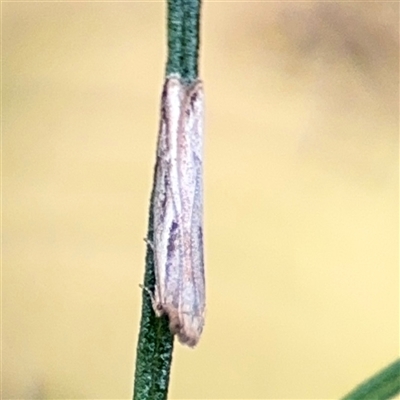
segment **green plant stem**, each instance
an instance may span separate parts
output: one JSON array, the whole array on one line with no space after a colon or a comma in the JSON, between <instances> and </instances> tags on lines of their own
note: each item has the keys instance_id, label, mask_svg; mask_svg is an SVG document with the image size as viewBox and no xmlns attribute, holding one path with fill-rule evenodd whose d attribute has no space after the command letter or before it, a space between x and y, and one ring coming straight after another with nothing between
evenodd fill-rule
<instances>
[{"instance_id":1,"label":"green plant stem","mask_svg":"<svg viewBox=\"0 0 400 400\"><path fill-rule=\"evenodd\" d=\"M364 382L359 385L341 400L382 400L389 399L400 393L400 358Z\"/></svg>"},{"instance_id":2,"label":"green plant stem","mask_svg":"<svg viewBox=\"0 0 400 400\"><path fill-rule=\"evenodd\" d=\"M201 0L168 0L168 59L166 69L166 75L176 74L180 76L186 83L190 83L197 79L198 75L199 39L199 27L201 4Z\"/></svg>"},{"instance_id":3,"label":"green plant stem","mask_svg":"<svg viewBox=\"0 0 400 400\"><path fill-rule=\"evenodd\" d=\"M136 366L133 399L147 399L162 400L167 398L170 369L172 359L173 343L173 337L168 328L168 322L165 317L159 318L156 317L152 308L151 299L146 290L142 290L142 315L137 350ZM150 246L147 246L146 263L145 275L143 284L145 288L153 289L155 284L154 261L153 254ZM147 238L151 242L153 239L153 215L152 211L154 194L153 188L149 213L148 231Z\"/></svg>"},{"instance_id":4,"label":"green plant stem","mask_svg":"<svg viewBox=\"0 0 400 400\"><path fill-rule=\"evenodd\" d=\"M142 291L142 314L137 349L133 400L163 400L167 398L174 339L168 327L167 317L156 318L152 308L151 299L147 290ZM197 78L198 72L199 23L201 0L168 0L168 59L166 69L166 75L177 74L187 83L191 83ZM154 293L155 280L153 251L150 246L147 246L145 274L143 286ZM153 174L153 187L150 204L147 239L153 244L153 206L156 195Z\"/></svg>"}]
</instances>

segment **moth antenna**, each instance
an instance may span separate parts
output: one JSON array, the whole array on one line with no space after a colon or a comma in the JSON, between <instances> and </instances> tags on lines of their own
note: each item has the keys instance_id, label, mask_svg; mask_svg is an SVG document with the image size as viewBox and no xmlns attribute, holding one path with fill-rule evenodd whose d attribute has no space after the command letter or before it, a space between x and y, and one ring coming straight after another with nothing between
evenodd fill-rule
<instances>
[{"instance_id":1,"label":"moth antenna","mask_svg":"<svg viewBox=\"0 0 400 400\"><path fill-rule=\"evenodd\" d=\"M147 292L151 298L152 302L155 302L155 299L153 294L150 290L150 289L145 286L141 284L139 284L139 287L143 290Z\"/></svg>"},{"instance_id":2,"label":"moth antenna","mask_svg":"<svg viewBox=\"0 0 400 400\"><path fill-rule=\"evenodd\" d=\"M154 246L153 242L149 239L147 238L143 238L143 239L148 246L154 251Z\"/></svg>"}]
</instances>

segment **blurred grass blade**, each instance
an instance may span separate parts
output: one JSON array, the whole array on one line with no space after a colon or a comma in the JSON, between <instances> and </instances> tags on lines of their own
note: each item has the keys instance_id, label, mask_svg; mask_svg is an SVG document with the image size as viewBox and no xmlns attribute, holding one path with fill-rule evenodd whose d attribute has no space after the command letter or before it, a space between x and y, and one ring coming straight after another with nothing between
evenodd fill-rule
<instances>
[{"instance_id":1,"label":"blurred grass blade","mask_svg":"<svg viewBox=\"0 0 400 400\"><path fill-rule=\"evenodd\" d=\"M345 396L342 400L382 400L389 399L400 393L400 358L370 378L359 385L355 389Z\"/></svg>"}]
</instances>

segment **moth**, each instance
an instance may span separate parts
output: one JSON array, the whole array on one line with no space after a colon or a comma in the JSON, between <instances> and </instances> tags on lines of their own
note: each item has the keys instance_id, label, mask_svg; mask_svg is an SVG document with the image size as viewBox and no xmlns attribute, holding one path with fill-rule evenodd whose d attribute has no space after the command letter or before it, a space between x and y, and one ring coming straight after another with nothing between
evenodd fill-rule
<instances>
[{"instance_id":1,"label":"moth","mask_svg":"<svg viewBox=\"0 0 400 400\"><path fill-rule=\"evenodd\" d=\"M204 324L205 302L205 286L203 244L203 120L204 96L202 82L198 80L190 85L183 83L178 76L169 76L164 83L161 106L161 116L158 140L153 207L154 232L152 246L154 253L156 284L152 298L153 308L157 316L168 314L170 331L176 335L181 343L193 347L198 343Z\"/></svg>"}]
</instances>

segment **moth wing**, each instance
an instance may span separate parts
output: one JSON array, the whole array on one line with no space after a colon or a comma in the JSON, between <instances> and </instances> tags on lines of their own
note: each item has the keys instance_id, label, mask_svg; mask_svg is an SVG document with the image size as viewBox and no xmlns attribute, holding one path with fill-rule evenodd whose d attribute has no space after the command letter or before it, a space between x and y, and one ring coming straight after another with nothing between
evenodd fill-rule
<instances>
[{"instance_id":1,"label":"moth wing","mask_svg":"<svg viewBox=\"0 0 400 400\"><path fill-rule=\"evenodd\" d=\"M183 240L184 248L183 262L181 266L183 279L181 285L180 312L182 326L178 337L181 342L193 347L198 341L204 326L205 296L205 286L203 244L203 131L204 94L201 81L188 90L185 114L186 119L185 128L185 134L190 140L190 147L191 167L190 174L191 180L186 188L190 196L189 225L182 223L185 230Z\"/></svg>"},{"instance_id":2,"label":"moth wing","mask_svg":"<svg viewBox=\"0 0 400 400\"><path fill-rule=\"evenodd\" d=\"M154 241L154 250L156 284L155 299L157 303L164 307L166 312L173 307L178 308L179 302L179 266L181 262L179 246L180 234L180 224L178 216L180 212L180 204L174 189L178 179L176 166L177 158L177 133L181 111L181 104L185 93L179 80L175 78L169 78L165 83L162 96L160 129L158 138L157 157L153 211Z\"/></svg>"}]
</instances>

